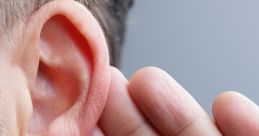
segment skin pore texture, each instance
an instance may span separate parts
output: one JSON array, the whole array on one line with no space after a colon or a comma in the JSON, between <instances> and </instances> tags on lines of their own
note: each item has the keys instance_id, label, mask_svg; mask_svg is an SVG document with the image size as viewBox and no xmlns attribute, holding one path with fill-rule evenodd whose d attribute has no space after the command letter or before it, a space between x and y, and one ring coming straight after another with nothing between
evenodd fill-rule
<instances>
[{"instance_id":1,"label":"skin pore texture","mask_svg":"<svg viewBox=\"0 0 259 136\"><path fill-rule=\"evenodd\" d=\"M17 23L14 28L9 30L8 34L2 34L1 39L0 62L0 99L0 135L13 136L101 136L105 135L112 136L155 136L159 135L172 136L259 136L259 107L246 97L236 92L225 92L217 97L212 107L212 118L207 114L193 97L167 73L158 68L152 67L143 68L136 72L129 81L123 75L119 70L109 65L108 45L100 25L90 11L82 5L72 0L57 0L48 3L40 8L27 18L25 22Z\"/></svg>"},{"instance_id":2,"label":"skin pore texture","mask_svg":"<svg viewBox=\"0 0 259 136\"><path fill-rule=\"evenodd\" d=\"M61 135L65 136L78 135L87 135L90 133L97 121L105 104L108 92L110 77L107 45L102 31L98 23L89 11L79 3L72 1L55 1L47 4L42 7L30 17L22 28L20 32L14 36L18 36L15 50L10 48L10 54L7 54L6 58L13 58L13 61L6 61L6 66L14 67L19 73L14 75L22 75L16 78L23 81L16 81L22 83L23 87L16 83L18 89L13 89L15 94L20 91L23 95L18 98L19 102L15 105L18 109L11 109L6 112L12 113L16 110L18 117L11 117L6 122L13 122L8 125L6 135L24 135L27 133L30 135ZM30 104L23 104L26 102ZM2 117L6 119L9 117ZM10 119L17 119L17 121Z\"/></svg>"}]
</instances>

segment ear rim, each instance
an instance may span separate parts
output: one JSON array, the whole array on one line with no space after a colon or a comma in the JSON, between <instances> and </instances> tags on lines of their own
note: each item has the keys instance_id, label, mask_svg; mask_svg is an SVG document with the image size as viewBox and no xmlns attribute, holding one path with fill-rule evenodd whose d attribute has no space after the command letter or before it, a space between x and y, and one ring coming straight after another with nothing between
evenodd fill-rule
<instances>
[{"instance_id":1,"label":"ear rim","mask_svg":"<svg viewBox=\"0 0 259 136\"><path fill-rule=\"evenodd\" d=\"M108 50L107 43L105 39L104 34L99 24L89 10L79 3L74 1L68 0L56 0L48 3L44 5L31 15L25 23L25 34L34 36L26 40L32 41L36 44L39 39L42 29L45 23L52 17L57 15L61 15L67 18L75 27L85 38L88 43L89 48L92 55L92 72L90 76L91 80L89 86L89 90L87 94L83 94L84 98L86 98L79 103L80 108L78 122L81 129L85 129L84 133L91 133L100 116L105 105L107 99L110 82L109 56ZM97 100L100 103L96 103ZM88 135L86 134L80 134L83 135Z\"/></svg>"}]
</instances>

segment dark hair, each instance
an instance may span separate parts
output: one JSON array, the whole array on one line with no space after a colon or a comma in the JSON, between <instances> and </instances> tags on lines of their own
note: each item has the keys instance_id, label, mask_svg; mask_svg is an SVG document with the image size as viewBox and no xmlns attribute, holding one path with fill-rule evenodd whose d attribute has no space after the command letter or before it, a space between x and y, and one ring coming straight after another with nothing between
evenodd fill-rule
<instances>
[{"instance_id":1,"label":"dark hair","mask_svg":"<svg viewBox=\"0 0 259 136\"><path fill-rule=\"evenodd\" d=\"M84 3L92 12L93 14L97 19L101 25L104 31L109 47L111 65L118 67L120 63L122 48L122 44L124 40L124 38L126 26L127 15L130 8L133 4L133 0L83 0L84 2L88 1L88 3Z\"/></svg>"},{"instance_id":2,"label":"dark hair","mask_svg":"<svg viewBox=\"0 0 259 136\"><path fill-rule=\"evenodd\" d=\"M124 40L124 36L126 25L126 21L128 12L133 3L133 0L76 0L87 7L92 13L96 18L100 24L104 32L109 48L110 55L111 65L118 67L120 62L122 48L122 44ZM28 15L32 14L33 11L39 8L43 5L54 0L0 0L0 26L3 28L8 28L14 24L17 20L25 18Z\"/></svg>"}]
</instances>

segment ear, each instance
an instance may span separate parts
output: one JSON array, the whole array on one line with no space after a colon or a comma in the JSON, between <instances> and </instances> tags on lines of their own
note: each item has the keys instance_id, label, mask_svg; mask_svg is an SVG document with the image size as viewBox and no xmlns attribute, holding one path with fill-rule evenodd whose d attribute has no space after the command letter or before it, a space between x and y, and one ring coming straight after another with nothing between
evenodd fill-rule
<instances>
[{"instance_id":1,"label":"ear","mask_svg":"<svg viewBox=\"0 0 259 136\"><path fill-rule=\"evenodd\" d=\"M33 112L28 128L28 134L35 135L51 135L64 136L89 135L95 126L104 107L106 101L110 79L108 48L102 31L96 20L86 8L80 4L74 1L65 0L63 1L56 1L50 2L39 9L26 21L24 45L28 50L23 56L25 64L23 68L27 75L33 106ZM30 49L34 49L33 53Z\"/></svg>"}]
</instances>

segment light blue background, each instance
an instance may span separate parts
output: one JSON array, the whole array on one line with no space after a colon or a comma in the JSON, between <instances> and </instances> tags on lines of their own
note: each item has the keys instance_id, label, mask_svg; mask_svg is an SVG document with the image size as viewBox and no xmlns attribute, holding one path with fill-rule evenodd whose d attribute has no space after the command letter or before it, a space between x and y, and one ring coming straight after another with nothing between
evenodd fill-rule
<instances>
[{"instance_id":1,"label":"light blue background","mask_svg":"<svg viewBox=\"0 0 259 136\"><path fill-rule=\"evenodd\" d=\"M144 66L157 66L165 70L169 73L192 94L205 109L211 114L211 105L215 97L221 92L227 90L236 90L246 95L259 104L259 11L259 0L160 0L135 0L135 5L130 15L128 25L128 33L123 56L122 70L128 78L138 69Z\"/></svg>"}]
</instances>

